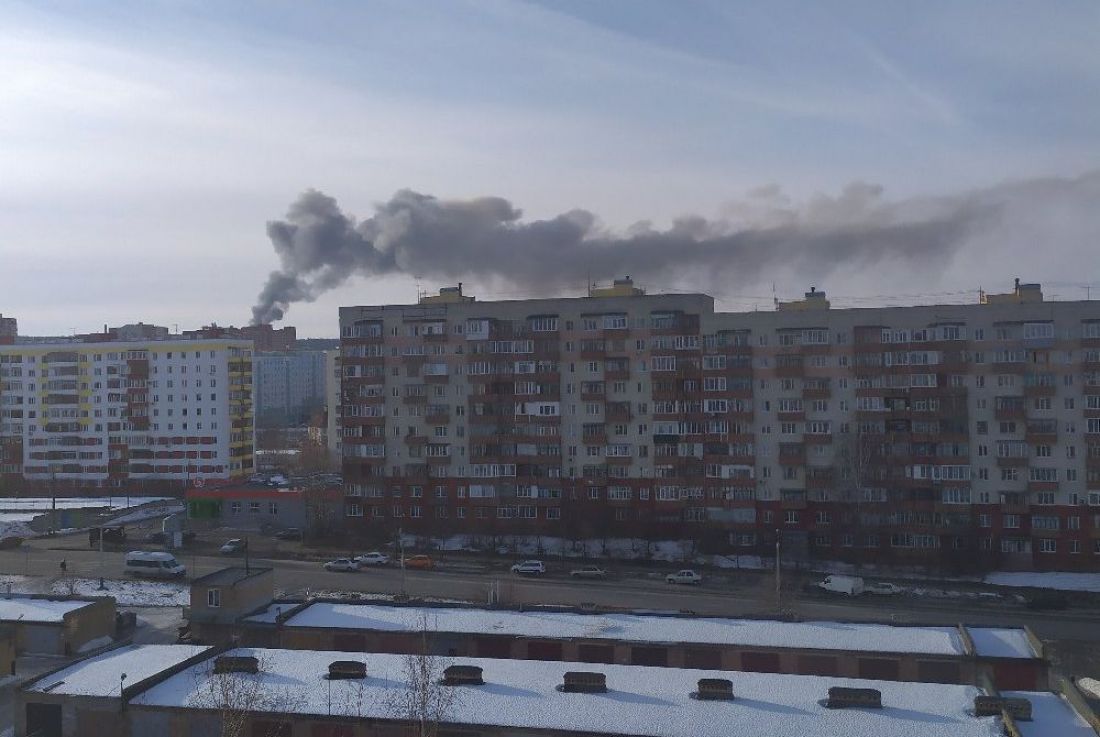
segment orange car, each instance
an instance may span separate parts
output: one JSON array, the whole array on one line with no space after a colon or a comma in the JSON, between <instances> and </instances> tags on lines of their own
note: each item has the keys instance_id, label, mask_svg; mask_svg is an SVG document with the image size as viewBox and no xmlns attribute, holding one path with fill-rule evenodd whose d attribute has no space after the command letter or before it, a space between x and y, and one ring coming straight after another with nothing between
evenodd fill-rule
<instances>
[{"instance_id":1,"label":"orange car","mask_svg":"<svg viewBox=\"0 0 1100 737\"><path fill-rule=\"evenodd\" d=\"M429 570L434 568L434 562L428 555L414 555L404 559L404 564L406 568L413 569L420 569Z\"/></svg>"}]
</instances>

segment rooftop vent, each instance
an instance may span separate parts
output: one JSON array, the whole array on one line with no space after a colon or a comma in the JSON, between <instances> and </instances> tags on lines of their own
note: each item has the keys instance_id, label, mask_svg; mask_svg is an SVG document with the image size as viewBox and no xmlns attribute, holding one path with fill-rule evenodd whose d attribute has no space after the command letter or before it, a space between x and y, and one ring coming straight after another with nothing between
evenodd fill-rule
<instances>
[{"instance_id":1,"label":"rooftop vent","mask_svg":"<svg viewBox=\"0 0 1100 737\"><path fill-rule=\"evenodd\" d=\"M481 667L469 665L452 665L445 668L442 681L443 685L453 686L466 685L482 685L485 683L483 677L483 670Z\"/></svg>"},{"instance_id":2,"label":"rooftop vent","mask_svg":"<svg viewBox=\"0 0 1100 737\"><path fill-rule=\"evenodd\" d=\"M974 712L976 717L993 716L1001 715L1002 709L1015 719L1029 722L1032 718L1032 704L1027 698L1012 698L996 696L981 695L974 698Z\"/></svg>"},{"instance_id":3,"label":"rooftop vent","mask_svg":"<svg viewBox=\"0 0 1100 737\"><path fill-rule=\"evenodd\" d=\"M573 693L607 693L607 687L605 674L599 672L571 671L564 674L562 683L557 688L560 692Z\"/></svg>"},{"instance_id":4,"label":"rooftop vent","mask_svg":"<svg viewBox=\"0 0 1100 737\"><path fill-rule=\"evenodd\" d=\"M827 700L822 703L827 708L882 708L881 692L876 689L837 687L829 687Z\"/></svg>"},{"instance_id":5,"label":"rooftop vent","mask_svg":"<svg viewBox=\"0 0 1100 737\"><path fill-rule=\"evenodd\" d=\"M330 663L327 678L330 680L347 680L362 679L366 678L367 672L365 663L361 661L335 661Z\"/></svg>"},{"instance_id":6,"label":"rooftop vent","mask_svg":"<svg viewBox=\"0 0 1100 737\"><path fill-rule=\"evenodd\" d=\"M734 696L732 688L732 683L729 679L707 678L698 679L697 691L691 694L692 698L700 700L733 700Z\"/></svg>"},{"instance_id":7,"label":"rooftop vent","mask_svg":"<svg viewBox=\"0 0 1100 737\"><path fill-rule=\"evenodd\" d=\"M235 673L247 673L254 674L259 672L259 664L257 658L253 656L238 656L222 655L215 658L214 665L214 674Z\"/></svg>"}]
</instances>

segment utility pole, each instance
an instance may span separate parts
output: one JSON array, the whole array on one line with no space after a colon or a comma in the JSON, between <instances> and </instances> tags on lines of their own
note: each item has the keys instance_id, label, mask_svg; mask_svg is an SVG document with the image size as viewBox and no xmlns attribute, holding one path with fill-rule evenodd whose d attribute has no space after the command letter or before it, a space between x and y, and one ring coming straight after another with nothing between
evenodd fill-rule
<instances>
[{"instance_id":1,"label":"utility pole","mask_svg":"<svg viewBox=\"0 0 1100 737\"><path fill-rule=\"evenodd\" d=\"M406 578L406 570L403 543L403 534L402 529L399 525L397 544L400 557L401 581L401 595L403 599L407 597Z\"/></svg>"},{"instance_id":2,"label":"utility pole","mask_svg":"<svg viewBox=\"0 0 1100 737\"><path fill-rule=\"evenodd\" d=\"M782 609L781 604L781 544L780 529L775 529L776 536L775 575L775 590L776 608L777 614L781 614Z\"/></svg>"}]
</instances>

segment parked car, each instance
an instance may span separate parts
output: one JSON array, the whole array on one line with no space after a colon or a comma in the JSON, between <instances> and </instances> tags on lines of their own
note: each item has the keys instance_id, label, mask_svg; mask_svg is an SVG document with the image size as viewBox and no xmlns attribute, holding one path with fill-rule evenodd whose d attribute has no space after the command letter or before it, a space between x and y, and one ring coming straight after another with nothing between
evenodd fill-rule
<instances>
[{"instance_id":1,"label":"parked car","mask_svg":"<svg viewBox=\"0 0 1100 737\"><path fill-rule=\"evenodd\" d=\"M163 544L167 542L167 534L159 531L154 531L146 536L146 542L156 544Z\"/></svg>"},{"instance_id":2,"label":"parked car","mask_svg":"<svg viewBox=\"0 0 1100 737\"><path fill-rule=\"evenodd\" d=\"M701 584L703 579L702 575L691 569L684 569L667 575L665 581L670 584Z\"/></svg>"},{"instance_id":3,"label":"parked car","mask_svg":"<svg viewBox=\"0 0 1100 737\"><path fill-rule=\"evenodd\" d=\"M303 534L301 529L297 528L288 528L278 531L275 535L276 539L287 541L299 541L303 539Z\"/></svg>"},{"instance_id":4,"label":"parked car","mask_svg":"<svg viewBox=\"0 0 1100 737\"><path fill-rule=\"evenodd\" d=\"M325 570L332 571L337 571L350 572L359 570L359 566L353 559L345 558L341 558L326 562L323 566Z\"/></svg>"},{"instance_id":5,"label":"parked car","mask_svg":"<svg viewBox=\"0 0 1100 737\"><path fill-rule=\"evenodd\" d=\"M570 571L570 576L576 578L602 579L607 577L607 571L595 565L588 565L581 568Z\"/></svg>"},{"instance_id":6,"label":"parked car","mask_svg":"<svg viewBox=\"0 0 1100 737\"><path fill-rule=\"evenodd\" d=\"M905 589L895 584L887 582L873 582L865 584L864 589L865 593L880 595L896 595L902 593Z\"/></svg>"},{"instance_id":7,"label":"parked car","mask_svg":"<svg viewBox=\"0 0 1100 737\"><path fill-rule=\"evenodd\" d=\"M817 584L819 588L825 591L853 596L857 596L863 593L865 589L864 581L861 577L835 574L828 576L822 581Z\"/></svg>"},{"instance_id":8,"label":"parked car","mask_svg":"<svg viewBox=\"0 0 1100 737\"><path fill-rule=\"evenodd\" d=\"M224 555L232 555L244 551L246 544L244 540L239 538L229 540L220 547L220 553Z\"/></svg>"},{"instance_id":9,"label":"parked car","mask_svg":"<svg viewBox=\"0 0 1100 737\"><path fill-rule=\"evenodd\" d=\"M527 560L511 566L511 572L520 575L542 575L546 572L544 564L538 560Z\"/></svg>"},{"instance_id":10,"label":"parked car","mask_svg":"<svg viewBox=\"0 0 1100 737\"><path fill-rule=\"evenodd\" d=\"M94 548L99 545L101 534L104 544L108 545L113 544L120 545L125 543L127 538L125 528L121 526L115 527L93 527L89 529L89 539L90 547Z\"/></svg>"},{"instance_id":11,"label":"parked car","mask_svg":"<svg viewBox=\"0 0 1100 737\"><path fill-rule=\"evenodd\" d=\"M404 559L404 566L407 568L429 570L434 568L434 562L428 555L414 555Z\"/></svg>"},{"instance_id":12,"label":"parked car","mask_svg":"<svg viewBox=\"0 0 1100 737\"><path fill-rule=\"evenodd\" d=\"M389 556L380 552L375 551L357 556L353 559L361 566L383 566L389 564L390 560Z\"/></svg>"},{"instance_id":13,"label":"parked car","mask_svg":"<svg viewBox=\"0 0 1100 737\"><path fill-rule=\"evenodd\" d=\"M1069 604L1068 598L1063 594L1055 592L1042 592L1027 596L1025 604L1026 608L1033 610L1063 610L1068 608Z\"/></svg>"}]
</instances>

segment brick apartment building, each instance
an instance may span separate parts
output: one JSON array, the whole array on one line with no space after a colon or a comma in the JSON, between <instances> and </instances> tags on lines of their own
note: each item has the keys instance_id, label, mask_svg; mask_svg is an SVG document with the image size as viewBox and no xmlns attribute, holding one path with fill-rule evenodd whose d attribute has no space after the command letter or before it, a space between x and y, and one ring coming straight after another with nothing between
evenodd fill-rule
<instances>
[{"instance_id":1,"label":"brick apartment building","mask_svg":"<svg viewBox=\"0 0 1100 737\"><path fill-rule=\"evenodd\" d=\"M230 339L182 340L177 337L160 340L120 341L84 340L20 343L0 346L0 482L13 486L49 488L60 493L91 488L140 485L145 490L179 488L196 479L227 479L244 476L253 472L254 431L252 401L252 343Z\"/></svg>"},{"instance_id":2,"label":"brick apartment building","mask_svg":"<svg viewBox=\"0 0 1100 737\"><path fill-rule=\"evenodd\" d=\"M256 352L284 352L296 350L296 328L290 325L276 330L270 324L252 325L237 328L233 326L224 327L212 324L196 330L183 331L182 335L187 338L197 339L230 338L252 341Z\"/></svg>"},{"instance_id":3,"label":"brick apartment building","mask_svg":"<svg viewBox=\"0 0 1100 737\"><path fill-rule=\"evenodd\" d=\"M647 295L626 279L584 298L478 302L453 287L415 304L341 308L343 464L349 524L449 532L540 534L568 537L686 535L745 552L773 550L778 533L787 555L922 565L1100 570L1100 301L1047 302L1038 285L1020 284L1009 294L983 294L979 304L833 310L818 290L766 312L715 313L712 298L702 294Z\"/></svg>"},{"instance_id":4,"label":"brick apartment building","mask_svg":"<svg viewBox=\"0 0 1100 737\"><path fill-rule=\"evenodd\" d=\"M17 335L17 322L15 318L5 317L0 313L0 345L9 345L14 343Z\"/></svg>"}]
</instances>

